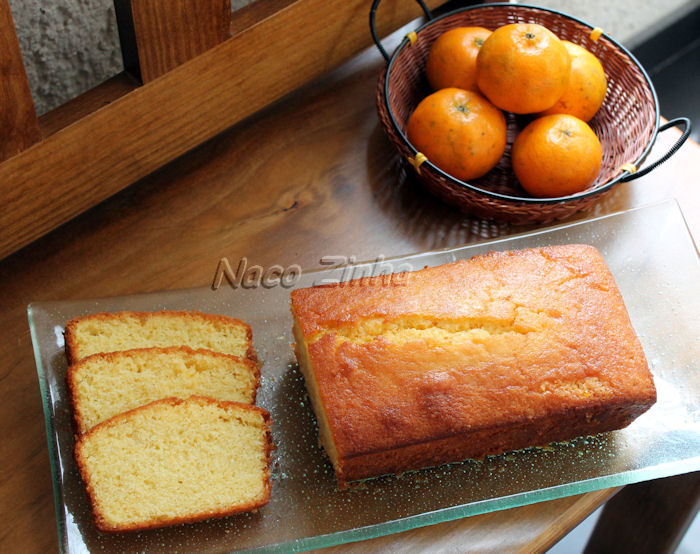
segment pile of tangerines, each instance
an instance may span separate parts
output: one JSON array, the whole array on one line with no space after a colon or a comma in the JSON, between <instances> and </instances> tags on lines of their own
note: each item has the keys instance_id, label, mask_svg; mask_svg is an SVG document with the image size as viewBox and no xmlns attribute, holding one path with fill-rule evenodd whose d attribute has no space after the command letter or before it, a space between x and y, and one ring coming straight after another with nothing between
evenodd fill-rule
<instances>
[{"instance_id":1,"label":"pile of tangerines","mask_svg":"<svg viewBox=\"0 0 700 554\"><path fill-rule=\"evenodd\" d=\"M598 59L583 47L561 39L539 24L509 24L492 31L479 27L461 27L452 29L439 36L431 48L426 66L427 79L435 92L421 101L408 120L407 139L435 165L455 178L466 181L483 176L499 162L506 148L506 120L502 110L518 114L532 114L535 118L516 136L511 153L513 171L526 192L538 197L560 197L582 191L594 182L600 170L603 151L599 140L587 123L602 105L606 93L607 83L603 68Z\"/></svg>"}]
</instances>

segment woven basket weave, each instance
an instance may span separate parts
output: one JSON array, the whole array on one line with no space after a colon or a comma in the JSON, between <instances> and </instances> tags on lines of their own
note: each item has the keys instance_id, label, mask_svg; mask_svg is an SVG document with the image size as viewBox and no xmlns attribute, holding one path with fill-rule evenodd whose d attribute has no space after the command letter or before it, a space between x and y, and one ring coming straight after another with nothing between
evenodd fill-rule
<instances>
[{"instance_id":1,"label":"woven basket weave","mask_svg":"<svg viewBox=\"0 0 700 554\"><path fill-rule=\"evenodd\" d=\"M626 49L605 35L591 38L594 27L572 17L542 8L516 4L486 4L455 11L428 22L416 31L415 42L406 38L394 53L378 82L377 104L380 121L389 137L403 157L411 161L417 152L405 137L407 120L420 101L432 92L425 77L424 67L432 44L444 31L461 26L481 26L492 30L509 23L538 23L548 28L560 38L579 44L594 54L603 65L608 81L607 95L601 109L589 123L602 144L603 156L600 174L597 179L586 191L562 198L537 199L528 195L519 184L511 168L510 150L515 136L532 118L507 113L507 145L505 155L496 167L484 176L466 183L450 176L427 161L419 167L419 178L436 196L466 212L488 219L518 223L543 223L566 217L593 204L616 183L626 178L643 162L657 135L659 120L658 102L652 85L645 71Z\"/></svg>"}]
</instances>

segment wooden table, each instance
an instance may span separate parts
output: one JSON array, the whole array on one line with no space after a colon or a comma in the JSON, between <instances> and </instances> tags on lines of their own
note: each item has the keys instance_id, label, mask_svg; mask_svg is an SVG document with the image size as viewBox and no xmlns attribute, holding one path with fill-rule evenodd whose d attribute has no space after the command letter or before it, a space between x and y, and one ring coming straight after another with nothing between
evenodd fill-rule
<instances>
[{"instance_id":1,"label":"wooden table","mask_svg":"<svg viewBox=\"0 0 700 554\"><path fill-rule=\"evenodd\" d=\"M26 314L26 305L32 301L120 295L159 290L210 285L220 257L236 260L246 255L251 264L314 267L323 255L347 255L360 260L459 245L528 229L476 220L443 205L426 192L397 158L379 126L374 107L374 88L382 63L374 49L299 90L15 254L0 262L0 317L4 338L0 343L0 418L2 433L0 496L3 524L0 533L1 552L45 552L57 549L55 517L44 421ZM354 545L357 550L400 550L436 547L455 550L540 550L554 543L615 492L606 490L433 526ZM664 165L636 182L620 185L594 209L576 218L608 213L673 197L678 198L696 240L700 237L700 146L689 143ZM667 150L679 134L672 130L660 136L650 160Z\"/></svg>"}]
</instances>

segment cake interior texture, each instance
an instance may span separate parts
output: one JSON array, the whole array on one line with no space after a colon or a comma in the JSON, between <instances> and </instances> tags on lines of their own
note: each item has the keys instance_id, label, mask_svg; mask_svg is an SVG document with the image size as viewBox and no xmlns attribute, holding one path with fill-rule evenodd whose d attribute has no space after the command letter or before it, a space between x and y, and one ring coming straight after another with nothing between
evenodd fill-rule
<instances>
[{"instance_id":1,"label":"cake interior texture","mask_svg":"<svg viewBox=\"0 0 700 554\"><path fill-rule=\"evenodd\" d=\"M103 531L119 531L150 528L223 516L254 509L267 503L270 493L269 470L270 437L268 413L254 406L199 397L184 399L163 399L119 415L95 427L79 439L76 445L76 459L91 499L98 528Z\"/></svg>"},{"instance_id":2,"label":"cake interior texture","mask_svg":"<svg viewBox=\"0 0 700 554\"><path fill-rule=\"evenodd\" d=\"M599 251L587 245L567 245L511 252L494 252L467 260L411 272L406 279L371 278L292 291L292 307L297 355L319 424L320 440L333 463L339 483L554 442L625 427L655 402L654 382L617 286Z\"/></svg>"},{"instance_id":3,"label":"cake interior texture","mask_svg":"<svg viewBox=\"0 0 700 554\"><path fill-rule=\"evenodd\" d=\"M255 360L252 344L252 334L249 326L240 320L223 316L184 311L128 312L99 313L73 319L66 325L65 340L69 362L74 363L87 356L97 353L153 347L186 346L196 349L205 349Z\"/></svg>"},{"instance_id":4,"label":"cake interior texture","mask_svg":"<svg viewBox=\"0 0 700 554\"><path fill-rule=\"evenodd\" d=\"M196 395L243 403L254 403L259 379L258 365L249 360L206 350L193 350L187 347L163 347L94 354L68 367L67 378L75 418L79 433L83 433L103 421L115 415L159 399L170 397L185 398Z\"/></svg>"}]
</instances>

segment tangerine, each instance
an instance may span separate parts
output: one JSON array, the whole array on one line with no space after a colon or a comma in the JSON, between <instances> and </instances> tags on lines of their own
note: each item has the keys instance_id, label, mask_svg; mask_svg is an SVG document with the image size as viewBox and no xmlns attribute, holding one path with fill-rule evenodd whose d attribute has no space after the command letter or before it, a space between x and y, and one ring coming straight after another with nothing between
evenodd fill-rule
<instances>
[{"instance_id":1,"label":"tangerine","mask_svg":"<svg viewBox=\"0 0 700 554\"><path fill-rule=\"evenodd\" d=\"M513 170L524 189L535 197L562 197L582 191L594 182L599 173L602 159L602 148L599 140L588 124L572 115L564 114L554 114L539 118L531 122L515 139L512 149L512 158Z\"/></svg>"},{"instance_id":2,"label":"tangerine","mask_svg":"<svg viewBox=\"0 0 700 554\"><path fill-rule=\"evenodd\" d=\"M477 84L482 93L495 105L501 109L521 114L540 112L549 108L561 97L569 80L570 58L567 50L557 36L541 25L520 23L505 25L495 30L483 44L477 57Z\"/></svg>"},{"instance_id":3,"label":"tangerine","mask_svg":"<svg viewBox=\"0 0 700 554\"><path fill-rule=\"evenodd\" d=\"M506 143L506 122L504 114L479 93L455 88L445 88L433 93L421 101L408 120L407 129L407 137L413 146L427 157L429 161L450 175L464 181L482 176L495 166L503 155Z\"/></svg>"},{"instance_id":4,"label":"tangerine","mask_svg":"<svg viewBox=\"0 0 700 554\"><path fill-rule=\"evenodd\" d=\"M607 81L603 67L599 60L594 55L584 48L568 41L562 41L571 58L571 65L569 81L562 96L552 107L544 111L542 115L561 113L573 115L586 122L594 116L601 106L605 98L607 87Z\"/></svg>"},{"instance_id":5,"label":"tangerine","mask_svg":"<svg viewBox=\"0 0 700 554\"><path fill-rule=\"evenodd\" d=\"M428 80L433 90L452 87L476 91L476 57L483 42L491 35L491 31L482 27L459 27L450 30L440 35L431 47L426 66L426 72Z\"/></svg>"}]
</instances>

